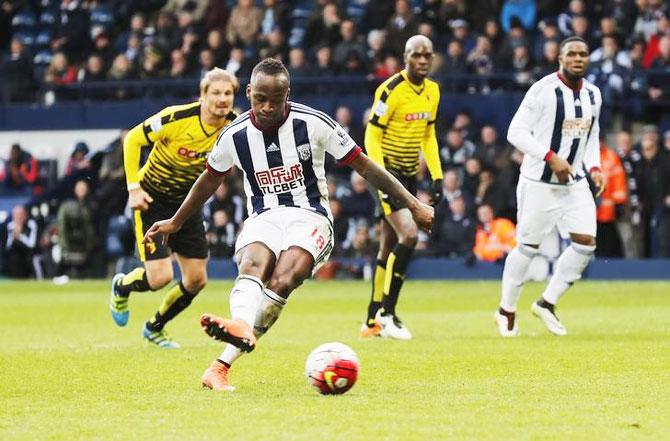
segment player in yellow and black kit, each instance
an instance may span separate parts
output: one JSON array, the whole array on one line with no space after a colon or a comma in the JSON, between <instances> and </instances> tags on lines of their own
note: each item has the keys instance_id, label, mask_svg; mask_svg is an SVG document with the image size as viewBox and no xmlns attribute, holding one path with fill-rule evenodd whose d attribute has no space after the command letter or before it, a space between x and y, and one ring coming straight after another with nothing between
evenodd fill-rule
<instances>
[{"instance_id":1,"label":"player in yellow and black kit","mask_svg":"<svg viewBox=\"0 0 670 441\"><path fill-rule=\"evenodd\" d=\"M169 236L166 241L158 241L146 245L142 243L144 235L154 222L171 217L176 211L203 170L209 153L222 129L237 116L232 112L234 96L240 87L236 77L221 69L215 67L205 75L200 83L200 100L194 103L168 107L130 130L124 141L124 162L130 206L133 211L135 231L139 256L144 264L127 274L118 274L113 277L110 301L110 311L116 324L125 327L129 316L128 300L130 293L161 289L173 280L173 268L170 253L175 253L183 279L170 288L154 316L144 324L143 336L146 340L164 348L179 348L178 344L170 339L164 329L165 324L186 308L207 282L206 266L208 255L202 213L192 216L178 233ZM146 146L152 148L146 162L140 169L140 152Z\"/></svg>"},{"instance_id":2,"label":"player in yellow and black kit","mask_svg":"<svg viewBox=\"0 0 670 441\"><path fill-rule=\"evenodd\" d=\"M427 77L434 56L432 42L424 36L416 35L407 40L404 55L406 69L389 78L377 88L374 102L365 134L365 145L369 157L392 173L411 193L416 194L417 188L416 175L419 163L419 152L422 151L433 182L431 198L434 205L442 199L442 172L435 130L435 124L440 97L439 85ZM380 202L384 217L381 230L380 243L367 318L361 329L361 337L382 336L400 339L411 339L411 334L396 315L396 306L409 261L417 241L418 229L409 211L380 192Z\"/></svg>"}]
</instances>

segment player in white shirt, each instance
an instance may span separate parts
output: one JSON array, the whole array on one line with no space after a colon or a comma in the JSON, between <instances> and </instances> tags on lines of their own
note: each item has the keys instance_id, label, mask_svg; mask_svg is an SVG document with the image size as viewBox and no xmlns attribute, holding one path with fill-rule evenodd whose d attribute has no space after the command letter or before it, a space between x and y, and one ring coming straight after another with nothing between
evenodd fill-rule
<instances>
[{"instance_id":1,"label":"player in white shirt","mask_svg":"<svg viewBox=\"0 0 670 441\"><path fill-rule=\"evenodd\" d=\"M558 225L570 235L571 245L565 249L555 264L554 272L540 299L532 304L532 313L541 319L554 335L565 335L567 330L555 315L554 307L558 300L575 281L580 279L596 248L596 206L586 178L587 172L601 195L606 184L600 168L598 119L602 101L599 89L584 79L588 66L589 49L587 43L579 37L569 37L560 44L559 71L543 77L529 89L510 124L507 137L509 142L524 153L517 190L518 221L517 230L517 245L507 257L503 273L501 302L495 318L500 334L507 337L520 335L515 315L517 304L530 262L537 253L540 242Z\"/></svg>"},{"instance_id":2,"label":"player in white shirt","mask_svg":"<svg viewBox=\"0 0 670 441\"><path fill-rule=\"evenodd\" d=\"M168 235L178 230L186 219L203 205L221 183L224 175L234 166L242 170L250 215L245 222L236 244L236 258L239 274L230 295L230 321L207 313L201 316L201 325L209 336L228 343L224 351L203 374L202 383L204 387L217 390L233 390L228 381L228 371L232 363L244 353L255 349L256 342L277 320L291 292L303 283L328 258L333 245L332 216L330 212L324 166L325 152L331 153L342 165L349 165L375 187L397 199L409 209L418 226L430 230L434 214L433 208L420 202L406 190L396 178L369 159L341 127L324 113L288 100L290 81L288 72L280 61L266 58L254 67L247 90L252 110L241 115L222 131L208 159L207 168L198 179L173 218L155 223L146 234L145 241L163 240Z\"/></svg>"}]
</instances>

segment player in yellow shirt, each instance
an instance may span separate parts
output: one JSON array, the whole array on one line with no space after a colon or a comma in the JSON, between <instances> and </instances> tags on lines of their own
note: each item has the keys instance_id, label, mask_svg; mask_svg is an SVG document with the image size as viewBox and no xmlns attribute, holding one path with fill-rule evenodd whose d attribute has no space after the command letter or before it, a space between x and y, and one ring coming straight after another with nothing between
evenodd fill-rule
<instances>
[{"instance_id":1,"label":"player in yellow shirt","mask_svg":"<svg viewBox=\"0 0 670 441\"><path fill-rule=\"evenodd\" d=\"M145 323L143 335L147 341L164 348L179 348L178 344L169 338L164 329L165 324L186 308L207 282L206 266L208 250L201 211L188 219L181 231L155 243L142 244L143 235L154 222L171 216L175 213L204 168L208 155L220 133L236 116L232 110L235 94L240 86L235 76L219 68L215 68L205 74L200 83L200 98L198 102L168 107L131 129L124 140L124 162L130 206L133 211L135 231L139 256L144 265L126 274L119 273L113 277L109 308L117 326L126 326L129 316L128 299L131 292L155 291L169 284L174 278L171 253L175 254L181 273L181 279L168 291L154 316ZM145 147L152 148L145 163L140 169L141 149Z\"/></svg>"},{"instance_id":2,"label":"player in yellow shirt","mask_svg":"<svg viewBox=\"0 0 670 441\"><path fill-rule=\"evenodd\" d=\"M416 194L417 188L416 175L419 163L419 154L421 150L433 181L431 193L432 203L436 205L442 198L442 171L435 129L440 93L438 84L427 78L434 57L432 41L424 36L416 35L407 40L404 53L405 69L389 78L377 88L373 105L365 135L365 145L370 158L393 174L412 194ZM411 339L411 334L396 315L396 306L409 261L417 241L418 229L408 209L402 207L386 195L380 192L380 202L384 217L381 224L380 247L378 254L367 318L361 329L361 337L382 336L400 339Z\"/></svg>"}]
</instances>

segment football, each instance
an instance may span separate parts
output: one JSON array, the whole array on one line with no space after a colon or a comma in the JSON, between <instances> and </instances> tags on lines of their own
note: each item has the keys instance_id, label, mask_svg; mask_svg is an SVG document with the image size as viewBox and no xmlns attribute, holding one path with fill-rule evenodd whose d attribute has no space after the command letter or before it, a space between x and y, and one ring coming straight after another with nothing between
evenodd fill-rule
<instances>
[{"instance_id":1,"label":"football","mask_svg":"<svg viewBox=\"0 0 670 441\"><path fill-rule=\"evenodd\" d=\"M330 342L319 346L311 352L307 358L305 368L305 372L309 384L313 387L320 393L325 395L338 394L343 394L352 388L357 380L360 364L357 355L351 348L344 344L336 342Z\"/></svg>"}]
</instances>

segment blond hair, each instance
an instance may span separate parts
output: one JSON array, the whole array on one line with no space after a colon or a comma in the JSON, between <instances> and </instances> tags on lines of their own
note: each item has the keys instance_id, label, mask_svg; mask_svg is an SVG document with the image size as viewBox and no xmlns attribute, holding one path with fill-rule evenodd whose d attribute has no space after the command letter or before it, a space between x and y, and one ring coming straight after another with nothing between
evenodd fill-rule
<instances>
[{"instance_id":1,"label":"blond hair","mask_svg":"<svg viewBox=\"0 0 670 441\"><path fill-rule=\"evenodd\" d=\"M200 91L201 95L205 95L207 92L212 82L217 81L224 81L232 84L235 93L237 93L239 89L239 83L237 79L234 75L227 71L218 67L214 67L214 68L208 71L203 77L200 82Z\"/></svg>"}]
</instances>

